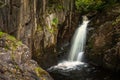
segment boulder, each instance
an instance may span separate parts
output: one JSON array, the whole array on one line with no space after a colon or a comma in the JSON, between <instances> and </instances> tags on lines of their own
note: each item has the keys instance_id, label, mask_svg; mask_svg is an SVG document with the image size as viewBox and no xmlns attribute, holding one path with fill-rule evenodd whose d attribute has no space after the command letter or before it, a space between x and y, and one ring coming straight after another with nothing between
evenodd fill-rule
<instances>
[{"instance_id":1,"label":"boulder","mask_svg":"<svg viewBox=\"0 0 120 80\"><path fill-rule=\"evenodd\" d=\"M92 19L89 25L89 28L88 37L86 49L87 55L91 62L99 66L101 66L108 69L116 71L120 70L120 61L119 63L120 57L120 5L118 4L113 5L112 7L108 8L105 9L100 12L97 13Z\"/></svg>"},{"instance_id":2,"label":"boulder","mask_svg":"<svg viewBox=\"0 0 120 80\"><path fill-rule=\"evenodd\" d=\"M47 72L41 68L39 66L35 61L31 59L31 53L28 47L21 42L15 39L14 37L2 32L0 32L0 80L53 80Z\"/></svg>"}]
</instances>

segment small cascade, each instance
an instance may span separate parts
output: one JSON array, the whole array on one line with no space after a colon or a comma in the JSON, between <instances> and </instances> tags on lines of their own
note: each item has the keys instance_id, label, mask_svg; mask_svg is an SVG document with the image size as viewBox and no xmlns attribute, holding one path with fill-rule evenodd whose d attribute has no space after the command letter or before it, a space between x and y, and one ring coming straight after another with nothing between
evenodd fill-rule
<instances>
[{"instance_id":1,"label":"small cascade","mask_svg":"<svg viewBox=\"0 0 120 80\"><path fill-rule=\"evenodd\" d=\"M60 62L58 65L50 67L48 70L50 71L51 70L61 70L65 72L70 72L68 71L79 69L79 67L85 65L84 61L83 63L82 61L84 50L84 46L86 41L87 25L89 22L89 21L86 16L83 17L83 21L82 25L79 26L75 33L73 37L72 44L70 51L69 60L67 61Z\"/></svg>"},{"instance_id":2,"label":"small cascade","mask_svg":"<svg viewBox=\"0 0 120 80\"><path fill-rule=\"evenodd\" d=\"M77 61L81 61L82 62L83 57L83 53L85 52L79 52L78 54Z\"/></svg>"},{"instance_id":3,"label":"small cascade","mask_svg":"<svg viewBox=\"0 0 120 80\"><path fill-rule=\"evenodd\" d=\"M70 50L69 55L69 61L81 61L82 59L82 57L84 52L84 48L86 40L87 26L89 22L89 21L86 16L83 16L83 23L80 25L79 26L74 35L72 41Z\"/></svg>"}]
</instances>

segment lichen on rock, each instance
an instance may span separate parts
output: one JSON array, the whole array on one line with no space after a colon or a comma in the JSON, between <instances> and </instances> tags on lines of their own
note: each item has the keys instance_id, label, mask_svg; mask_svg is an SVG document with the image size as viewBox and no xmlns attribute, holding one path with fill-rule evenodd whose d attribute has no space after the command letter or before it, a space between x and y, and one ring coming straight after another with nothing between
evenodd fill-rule
<instances>
[{"instance_id":1,"label":"lichen on rock","mask_svg":"<svg viewBox=\"0 0 120 80\"><path fill-rule=\"evenodd\" d=\"M2 79L3 80L3 79L6 80L11 80L15 79L20 80L53 80L47 72L42 69L38 66L37 62L35 62L35 61L31 59L31 54L29 48L21 42L15 39L14 37L2 32L0 32L0 80Z\"/></svg>"}]
</instances>

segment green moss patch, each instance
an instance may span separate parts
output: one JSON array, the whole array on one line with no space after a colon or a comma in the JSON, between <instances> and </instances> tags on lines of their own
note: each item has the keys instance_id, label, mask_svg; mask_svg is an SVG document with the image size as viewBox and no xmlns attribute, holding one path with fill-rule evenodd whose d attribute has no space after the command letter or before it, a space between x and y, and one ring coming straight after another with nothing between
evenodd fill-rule
<instances>
[{"instance_id":1,"label":"green moss patch","mask_svg":"<svg viewBox=\"0 0 120 80\"><path fill-rule=\"evenodd\" d=\"M120 24L120 16L119 16L114 20L116 21L113 21L112 25L114 25L114 26L118 24L119 22Z\"/></svg>"},{"instance_id":2,"label":"green moss patch","mask_svg":"<svg viewBox=\"0 0 120 80\"><path fill-rule=\"evenodd\" d=\"M0 31L0 39L4 34L4 33Z\"/></svg>"},{"instance_id":3,"label":"green moss patch","mask_svg":"<svg viewBox=\"0 0 120 80\"><path fill-rule=\"evenodd\" d=\"M36 67L35 70L35 72L37 75L38 76L42 79L40 80L47 80L44 78L44 74L45 75L48 73L39 67Z\"/></svg>"},{"instance_id":4,"label":"green moss patch","mask_svg":"<svg viewBox=\"0 0 120 80\"><path fill-rule=\"evenodd\" d=\"M43 30L43 29L41 25L39 24L38 23L37 30L39 32Z\"/></svg>"},{"instance_id":5,"label":"green moss patch","mask_svg":"<svg viewBox=\"0 0 120 80\"><path fill-rule=\"evenodd\" d=\"M0 38L4 40L4 43L2 44L6 45L3 47L6 49L16 50L17 47L23 44L22 43L22 42L15 39L16 38L12 36L7 34L8 33L1 32L0 30Z\"/></svg>"},{"instance_id":6,"label":"green moss patch","mask_svg":"<svg viewBox=\"0 0 120 80\"><path fill-rule=\"evenodd\" d=\"M53 25L57 26L58 22L58 18L53 18L52 22L52 26Z\"/></svg>"}]
</instances>

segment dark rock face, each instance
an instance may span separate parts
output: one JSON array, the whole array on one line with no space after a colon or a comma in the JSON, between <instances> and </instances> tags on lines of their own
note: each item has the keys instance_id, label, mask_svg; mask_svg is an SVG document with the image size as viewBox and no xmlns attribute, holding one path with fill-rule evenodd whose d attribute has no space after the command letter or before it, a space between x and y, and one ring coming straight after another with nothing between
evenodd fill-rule
<instances>
[{"instance_id":1,"label":"dark rock face","mask_svg":"<svg viewBox=\"0 0 120 80\"><path fill-rule=\"evenodd\" d=\"M52 65L57 63L57 54L56 50L57 38L59 31L58 32L59 26L57 25L60 25L64 23L65 21L65 17L70 8L69 7L70 3L64 4L66 2L64 1L71 2L72 0L55 1L53 0L43 0L39 1L39 0L37 2L37 9L36 7L37 13L36 11L37 19L37 29L35 33L35 35L33 41L33 58L38 62L39 62L40 65L46 68L50 67ZM58 8L58 4L59 5L62 7L64 7L64 9L62 8ZM48 63L44 62L47 61Z\"/></svg>"},{"instance_id":2,"label":"dark rock face","mask_svg":"<svg viewBox=\"0 0 120 80\"><path fill-rule=\"evenodd\" d=\"M61 1L59 0L56 5L55 2L50 0L12 0L2 0L3 3L1 7L0 8L0 30L14 36L18 39L20 40L29 47L31 52L32 52L33 56L32 56L40 65L44 67L48 67L56 63L56 50L57 36L59 32L58 29L59 29L58 24L67 23L67 27L70 22L71 24L71 17L73 9L73 0L65 0ZM59 8L58 4L59 6L60 4L61 8ZM47 63L43 61L48 61L48 63ZM67 15L69 17L64 17ZM63 30L64 31L65 27ZM41 64L43 63L44 65ZM65 8L62 8L63 7Z\"/></svg>"},{"instance_id":3,"label":"dark rock face","mask_svg":"<svg viewBox=\"0 0 120 80\"><path fill-rule=\"evenodd\" d=\"M0 21L1 21L0 25L0 29L5 32L9 34L14 35L17 39L22 40L22 42L29 46L29 47L31 51L32 41L31 43L36 27L35 17L36 11L35 13L36 5L36 0L33 1L29 0L21 0L23 1L19 0L3 0L5 4L4 6L0 8Z\"/></svg>"},{"instance_id":4,"label":"dark rock face","mask_svg":"<svg viewBox=\"0 0 120 80\"><path fill-rule=\"evenodd\" d=\"M120 65L119 59L120 61L120 8L119 3L118 5L114 5L114 6L108 9L106 9L99 14L99 13L93 18L90 24L91 29L92 28L89 32L88 35L87 50L87 54L91 61L92 59L93 63L98 64L96 65L102 66L106 68L108 68L112 70L120 70L120 66L119 63Z\"/></svg>"},{"instance_id":5,"label":"dark rock face","mask_svg":"<svg viewBox=\"0 0 120 80\"><path fill-rule=\"evenodd\" d=\"M13 37L5 33L1 32L0 33L0 80L12 80L16 79L23 80L53 80L46 71L45 71L38 66L37 62L35 62L35 61L31 59L31 54L29 48L25 45L23 44L19 41L18 41Z\"/></svg>"}]
</instances>

